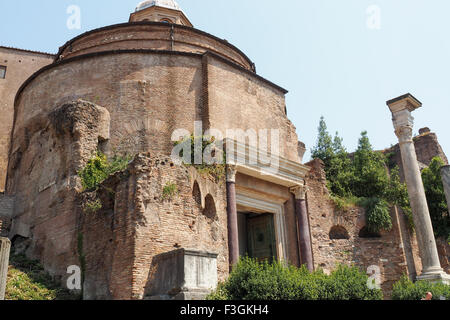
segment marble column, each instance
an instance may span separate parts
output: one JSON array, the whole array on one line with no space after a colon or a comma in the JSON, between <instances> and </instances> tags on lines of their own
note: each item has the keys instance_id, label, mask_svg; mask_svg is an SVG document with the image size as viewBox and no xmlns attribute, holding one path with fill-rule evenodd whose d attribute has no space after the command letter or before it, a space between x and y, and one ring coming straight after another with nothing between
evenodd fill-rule
<instances>
[{"instance_id":1,"label":"marble column","mask_svg":"<svg viewBox=\"0 0 450 320\"><path fill-rule=\"evenodd\" d=\"M450 166L444 166L441 168L441 172L444 189L445 194L448 206L449 212L450 214Z\"/></svg>"},{"instance_id":2,"label":"marble column","mask_svg":"<svg viewBox=\"0 0 450 320\"><path fill-rule=\"evenodd\" d=\"M441 281L446 283L449 279L441 267L426 197L417 158L414 144L412 139L414 119L411 114L412 111L421 107L421 103L411 95L408 94L387 102L392 113L395 132L399 140L401 155L403 164L404 174L407 186L413 217L423 269L421 274L417 280Z\"/></svg>"},{"instance_id":3,"label":"marble column","mask_svg":"<svg viewBox=\"0 0 450 320\"><path fill-rule=\"evenodd\" d=\"M229 165L227 167L226 185L227 193L227 215L228 237L229 258L230 268L230 272L234 265L238 262L239 258L239 247L238 224L237 216L236 193L235 185L236 179L236 175L237 171L235 166Z\"/></svg>"},{"instance_id":4,"label":"marble column","mask_svg":"<svg viewBox=\"0 0 450 320\"><path fill-rule=\"evenodd\" d=\"M291 193L295 194L295 208L297 227L298 233L299 249L300 261L301 265L306 265L309 271L314 271L311 240L309 221L306 202L306 197L307 187L303 184L304 185L299 185L290 189Z\"/></svg>"},{"instance_id":5,"label":"marble column","mask_svg":"<svg viewBox=\"0 0 450 320\"><path fill-rule=\"evenodd\" d=\"M0 300L4 300L5 296L5 292L7 279L7 275L9 263L9 257L11 244L8 238L1 238L0 236Z\"/></svg>"}]
</instances>

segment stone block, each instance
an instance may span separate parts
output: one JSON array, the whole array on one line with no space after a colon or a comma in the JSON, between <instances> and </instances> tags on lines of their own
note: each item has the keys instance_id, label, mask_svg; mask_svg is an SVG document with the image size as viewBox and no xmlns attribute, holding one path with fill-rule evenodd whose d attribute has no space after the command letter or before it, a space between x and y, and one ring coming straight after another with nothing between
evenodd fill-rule
<instances>
[{"instance_id":1,"label":"stone block","mask_svg":"<svg viewBox=\"0 0 450 320\"><path fill-rule=\"evenodd\" d=\"M4 300L5 296L6 285L7 279L7 275L9 263L9 257L11 245L10 240L7 238L0 238L0 300Z\"/></svg>"},{"instance_id":2,"label":"stone block","mask_svg":"<svg viewBox=\"0 0 450 320\"><path fill-rule=\"evenodd\" d=\"M146 299L151 300L203 300L212 290L216 289L218 281L217 270L217 254L194 250L181 249L159 255L153 259L153 266L155 271L150 280L150 284Z\"/></svg>"}]
</instances>

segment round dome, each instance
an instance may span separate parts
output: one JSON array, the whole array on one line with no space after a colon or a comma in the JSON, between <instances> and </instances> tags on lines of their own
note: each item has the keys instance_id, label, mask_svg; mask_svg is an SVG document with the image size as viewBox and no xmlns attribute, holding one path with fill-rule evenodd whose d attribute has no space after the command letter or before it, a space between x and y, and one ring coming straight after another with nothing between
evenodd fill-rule
<instances>
[{"instance_id":1,"label":"round dome","mask_svg":"<svg viewBox=\"0 0 450 320\"><path fill-rule=\"evenodd\" d=\"M181 9L177 3L173 0L147 0L140 2L136 8L136 12L140 11L153 6L157 6L166 8L174 10L178 10L181 11Z\"/></svg>"}]
</instances>

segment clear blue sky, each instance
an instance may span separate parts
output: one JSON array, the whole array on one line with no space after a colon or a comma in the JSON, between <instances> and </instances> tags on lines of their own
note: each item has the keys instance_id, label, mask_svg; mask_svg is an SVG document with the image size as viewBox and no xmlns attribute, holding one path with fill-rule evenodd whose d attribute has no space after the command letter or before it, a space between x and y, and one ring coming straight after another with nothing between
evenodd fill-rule
<instances>
[{"instance_id":1,"label":"clear blue sky","mask_svg":"<svg viewBox=\"0 0 450 320\"><path fill-rule=\"evenodd\" d=\"M385 104L387 100L409 92L424 103L424 107L415 113L416 122L415 131L422 127L427 126L437 133L444 150L450 155L450 21L450 0L426 0L279 0L178 0L181 6L195 27L226 39L241 49L256 63L258 74L289 90L287 97L288 115L295 125L300 139L306 143L309 150L315 144L320 115L325 116L330 132L339 131L349 151L354 151L360 131L367 130L374 147L380 149L396 143L389 110ZM16 1L2 0L0 4L0 45L12 46L55 53L59 47L72 37L95 28L128 21L129 15L135 8L138 0L57 0ZM73 4L81 7L81 30L69 30L66 26L68 6ZM375 4L380 10L380 29L370 29L367 25L368 16L366 9Z\"/></svg>"}]
</instances>

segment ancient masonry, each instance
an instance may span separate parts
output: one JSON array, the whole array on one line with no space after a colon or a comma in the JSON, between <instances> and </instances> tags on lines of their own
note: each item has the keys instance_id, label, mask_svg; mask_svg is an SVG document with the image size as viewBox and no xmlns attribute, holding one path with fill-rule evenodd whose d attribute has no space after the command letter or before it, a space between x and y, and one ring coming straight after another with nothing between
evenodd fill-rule
<instances>
[{"instance_id":1,"label":"ancient masonry","mask_svg":"<svg viewBox=\"0 0 450 320\"><path fill-rule=\"evenodd\" d=\"M388 299L393 284L404 273L413 279L422 274L422 253L415 233L409 228L403 212L392 207L393 230L375 235L367 233L364 209L357 208L341 213L329 197L323 164L318 160L302 164L306 146L299 141L295 128L286 115L286 90L257 75L254 63L240 50L228 42L195 28L174 0L153 0L140 3L128 22L89 31L69 41L54 55L0 47L0 87L2 119L0 126L0 190L6 180L5 192L0 195L0 236L8 236L16 249L35 259L39 259L50 274L65 284L69 265L79 265L83 273L84 299L199 299L227 277L231 266L243 255L264 259L273 257L313 269L321 268L330 273L339 263L355 264L365 270L372 266L380 267L382 288ZM176 163L170 156L173 147L172 134L179 128L194 133L194 123L200 123L204 130L213 128L225 133L227 129L258 130L278 129L281 143L275 173L267 164L234 162L211 173ZM126 169L112 175L94 192L83 191L78 174L99 149L109 157L133 155ZM425 129L413 142L420 167L427 166L435 155L448 162L434 134ZM235 146L226 155L231 159L239 159L252 152L252 147L233 136L225 136L227 146ZM436 246L441 266L448 271L450 249L446 240L436 239ZM398 145L391 149L395 163L402 165L402 156ZM169 197L166 192L168 186L175 186Z\"/></svg>"}]
</instances>

